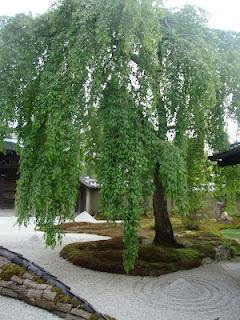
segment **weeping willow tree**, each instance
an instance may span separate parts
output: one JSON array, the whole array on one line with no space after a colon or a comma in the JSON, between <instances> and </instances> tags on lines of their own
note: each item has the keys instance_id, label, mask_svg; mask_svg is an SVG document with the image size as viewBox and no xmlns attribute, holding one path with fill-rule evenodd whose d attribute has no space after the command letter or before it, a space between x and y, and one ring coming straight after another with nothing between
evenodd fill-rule
<instances>
[{"instance_id":1,"label":"weeping willow tree","mask_svg":"<svg viewBox=\"0 0 240 320\"><path fill-rule=\"evenodd\" d=\"M31 216L35 217L37 225L45 230L46 244L54 246L61 236L54 228L54 223L62 223L72 217L77 193L78 178L89 162L95 169L95 173L101 183L101 194L102 206L109 221L122 218L124 222L124 267L127 272L133 268L138 254L138 230L140 205L146 186L152 184L156 234L154 240L156 244L177 245L167 210L167 197L174 199L179 211L184 213L188 206L188 168L186 164L187 145L190 138L197 142L200 151L207 141L211 147L216 148L223 135L226 110L238 120L238 80L229 68L229 58L225 53L225 42L230 41L235 48L235 53L239 53L239 35L230 33L222 33L207 29L205 15L199 10L188 6L180 11L173 12L163 9L156 1L146 0L89 0L64 0L55 5L49 12L36 18L21 15L11 18L2 18L0 28L0 91L1 95L0 134L2 140L12 129L16 132L20 146L20 176L17 193L18 223L27 224Z\"/></svg>"}]
</instances>

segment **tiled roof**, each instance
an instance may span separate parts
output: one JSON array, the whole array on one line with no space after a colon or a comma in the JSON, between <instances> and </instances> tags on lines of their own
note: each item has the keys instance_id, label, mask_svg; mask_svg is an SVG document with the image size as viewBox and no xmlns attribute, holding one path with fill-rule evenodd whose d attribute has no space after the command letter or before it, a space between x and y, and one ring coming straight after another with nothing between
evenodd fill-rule
<instances>
[{"instance_id":1,"label":"tiled roof","mask_svg":"<svg viewBox=\"0 0 240 320\"><path fill-rule=\"evenodd\" d=\"M94 179L89 178L91 177L85 176L81 176L80 178L80 182L85 186L90 189L94 189L96 190L100 188L100 186L98 182Z\"/></svg>"},{"instance_id":2,"label":"tiled roof","mask_svg":"<svg viewBox=\"0 0 240 320\"><path fill-rule=\"evenodd\" d=\"M218 165L221 166L226 166L240 164L240 144L238 143L237 143L230 146L229 150L223 152L215 153L214 155L207 157L212 161L217 161Z\"/></svg>"},{"instance_id":3,"label":"tiled roof","mask_svg":"<svg viewBox=\"0 0 240 320\"><path fill-rule=\"evenodd\" d=\"M4 139L4 146L5 150L16 151L16 149L17 141L14 139Z\"/></svg>"}]
</instances>

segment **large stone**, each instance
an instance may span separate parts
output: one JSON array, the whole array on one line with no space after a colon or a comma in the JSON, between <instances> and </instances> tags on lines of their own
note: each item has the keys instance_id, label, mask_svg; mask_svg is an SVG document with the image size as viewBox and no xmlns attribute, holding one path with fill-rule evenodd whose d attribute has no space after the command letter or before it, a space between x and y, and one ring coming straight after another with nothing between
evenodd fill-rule
<instances>
[{"instance_id":1,"label":"large stone","mask_svg":"<svg viewBox=\"0 0 240 320\"><path fill-rule=\"evenodd\" d=\"M56 309L59 311L63 312L68 313L72 310L72 304L61 303L57 303L56 305Z\"/></svg>"},{"instance_id":2,"label":"large stone","mask_svg":"<svg viewBox=\"0 0 240 320\"><path fill-rule=\"evenodd\" d=\"M89 318L91 315L91 313L87 312L84 310L76 308L73 308L71 312L71 314L81 317L84 319L89 319Z\"/></svg>"},{"instance_id":3,"label":"large stone","mask_svg":"<svg viewBox=\"0 0 240 320\"><path fill-rule=\"evenodd\" d=\"M24 280L21 278L15 275L13 275L11 279L13 281L18 284L22 284Z\"/></svg>"},{"instance_id":4,"label":"large stone","mask_svg":"<svg viewBox=\"0 0 240 320\"><path fill-rule=\"evenodd\" d=\"M46 300L54 301L55 298L57 293L55 292L51 292L53 291L46 289L48 290L44 290L43 293L43 298L48 299Z\"/></svg>"},{"instance_id":5,"label":"large stone","mask_svg":"<svg viewBox=\"0 0 240 320\"><path fill-rule=\"evenodd\" d=\"M7 288L2 288L1 290L1 294L5 296L10 296L8 297L16 298L17 300L18 296L18 293L17 293L11 289Z\"/></svg>"},{"instance_id":6,"label":"large stone","mask_svg":"<svg viewBox=\"0 0 240 320\"><path fill-rule=\"evenodd\" d=\"M27 293L27 296L30 298L37 299L41 299L42 295L43 292L41 290L29 289Z\"/></svg>"}]
</instances>

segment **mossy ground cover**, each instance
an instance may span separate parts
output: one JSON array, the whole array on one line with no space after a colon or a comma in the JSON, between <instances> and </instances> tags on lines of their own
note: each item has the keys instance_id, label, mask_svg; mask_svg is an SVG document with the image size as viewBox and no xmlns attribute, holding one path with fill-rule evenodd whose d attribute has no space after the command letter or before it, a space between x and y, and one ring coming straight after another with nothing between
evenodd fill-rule
<instances>
[{"instance_id":1,"label":"mossy ground cover","mask_svg":"<svg viewBox=\"0 0 240 320\"><path fill-rule=\"evenodd\" d=\"M240 242L240 229L232 228L234 229L230 228L227 228L229 229L225 229L221 230L221 233L223 237L230 239L235 239L235 240Z\"/></svg>"},{"instance_id":2,"label":"mossy ground cover","mask_svg":"<svg viewBox=\"0 0 240 320\"><path fill-rule=\"evenodd\" d=\"M235 217L231 223L220 223L213 219L209 219L202 222L197 231L191 231L186 229L179 217L173 215L171 218L177 241L186 246L183 248L173 248L162 246L157 246L152 243L154 235L154 223L153 218L142 217L140 225L140 236L139 240L140 244L139 256L138 261L134 269L130 274L132 275L157 276L171 272L185 269L189 269L200 266L203 258L209 257L214 259L216 246L224 245L229 248L232 255L240 255L240 244L231 238L227 239L222 236L221 230L234 226L240 226L240 219ZM94 270L116 273L124 273L122 262L122 253L123 249L122 238L122 225L104 224L74 223L67 223L61 227L64 232L88 233L109 236L113 238L109 240L83 243L76 243L70 244L63 248L60 255L64 258L76 265L88 268Z\"/></svg>"},{"instance_id":3,"label":"mossy ground cover","mask_svg":"<svg viewBox=\"0 0 240 320\"><path fill-rule=\"evenodd\" d=\"M172 248L155 246L150 242L145 239L141 238L140 243L139 258L134 270L129 273L133 275L150 276L157 276L182 269L190 269L199 266L201 263L201 254L193 248L176 249ZM114 239L93 242L81 243L74 243L66 246L60 253L62 257L72 262L73 264L95 270L107 272L124 274L122 257L123 245L122 238L112 238Z\"/></svg>"},{"instance_id":4,"label":"mossy ground cover","mask_svg":"<svg viewBox=\"0 0 240 320\"><path fill-rule=\"evenodd\" d=\"M13 263L9 263L11 264L7 264L1 267L0 279L6 281L10 281L13 275L21 277L25 272L26 270L22 267Z\"/></svg>"}]
</instances>

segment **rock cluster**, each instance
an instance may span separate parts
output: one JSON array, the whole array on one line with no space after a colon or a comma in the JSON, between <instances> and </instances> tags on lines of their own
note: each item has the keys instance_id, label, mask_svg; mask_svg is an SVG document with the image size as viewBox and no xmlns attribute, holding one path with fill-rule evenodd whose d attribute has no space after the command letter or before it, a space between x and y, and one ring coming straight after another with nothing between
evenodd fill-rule
<instances>
[{"instance_id":1,"label":"rock cluster","mask_svg":"<svg viewBox=\"0 0 240 320\"><path fill-rule=\"evenodd\" d=\"M214 218L215 216L216 220L226 222L231 222L232 219L231 218L225 210L224 212L225 206L226 205L222 202L217 202L214 210Z\"/></svg>"},{"instance_id":2,"label":"rock cluster","mask_svg":"<svg viewBox=\"0 0 240 320\"><path fill-rule=\"evenodd\" d=\"M230 250L227 246L223 245L219 245L219 246L215 248L215 260L218 261L223 261L230 260L231 258L231 254Z\"/></svg>"},{"instance_id":3,"label":"rock cluster","mask_svg":"<svg viewBox=\"0 0 240 320\"><path fill-rule=\"evenodd\" d=\"M6 296L21 300L31 305L45 309L55 314L61 318L69 320L109 320L113 318L99 313L85 300L72 293L69 287L64 284L55 277L37 265L29 261L20 255L0 246L0 294ZM16 274L12 271L16 267L19 272L19 265L21 272Z\"/></svg>"}]
</instances>

